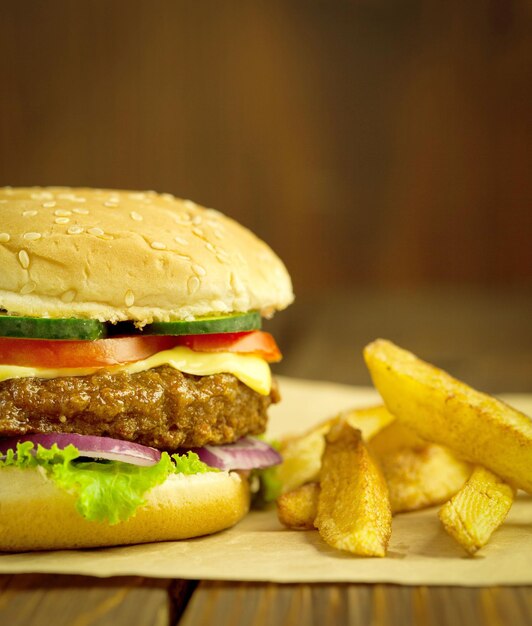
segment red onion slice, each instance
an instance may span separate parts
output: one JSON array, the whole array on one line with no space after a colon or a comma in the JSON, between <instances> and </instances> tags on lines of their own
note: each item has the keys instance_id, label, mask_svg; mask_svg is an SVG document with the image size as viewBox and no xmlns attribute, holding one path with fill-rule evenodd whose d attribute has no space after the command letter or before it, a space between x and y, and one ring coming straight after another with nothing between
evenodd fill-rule
<instances>
[{"instance_id":1,"label":"red onion slice","mask_svg":"<svg viewBox=\"0 0 532 626\"><path fill-rule=\"evenodd\" d=\"M282 457L276 450L266 443L260 440L250 437L245 437L232 444L219 445L213 446L207 446L191 449L199 456L200 460L210 466L223 470L237 470L261 469L282 463Z\"/></svg>"},{"instance_id":2,"label":"red onion slice","mask_svg":"<svg viewBox=\"0 0 532 626\"><path fill-rule=\"evenodd\" d=\"M74 445L80 452L80 456L98 459L114 460L141 466L150 466L156 464L161 458L161 452L154 448L131 442L111 438L76 434L51 433L47 434L31 434L0 438L0 455L5 455L8 449L16 449L16 444L28 441L33 442L35 446L40 445L49 449L53 444L57 444L58 448L63 449L70 444ZM263 441L250 437L245 437L234 443L212 446L206 446L192 449L205 464L223 470L240 470L261 469L278 464L282 461L281 455L273 448ZM180 453L185 454L188 449L181 449Z\"/></svg>"},{"instance_id":3,"label":"red onion slice","mask_svg":"<svg viewBox=\"0 0 532 626\"><path fill-rule=\"evenodd\" d=\"M5 455L8 449L15 449L17 443L28 441L34 442L35 447L39 444L45 448L51 448L53 444L57 444L58 448L63 449L70 444L74 445L80 452L80 456L98 459L114 460L141 466L150 466L155 464L162 458L159 450L139 444L107 437L103 437L75 434L51 433L49 434L32 434L9 437L0 439L0 453Z\"/></svg>"}]
</instances>

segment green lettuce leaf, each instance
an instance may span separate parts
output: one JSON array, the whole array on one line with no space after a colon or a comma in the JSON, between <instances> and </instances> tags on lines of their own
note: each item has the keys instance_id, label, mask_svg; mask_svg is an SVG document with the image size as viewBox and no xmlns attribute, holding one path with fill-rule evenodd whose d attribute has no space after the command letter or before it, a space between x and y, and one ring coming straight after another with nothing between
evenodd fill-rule
<instances>
[{"instance_id":1,"label":"green lettuce leaf","mask_svg":"<svg viewBox=\"0 0 532 626\"><path fill-rule=\"evenodd\" d=\"M282 482L278 476L277 470L277 466L252 471L252 484L255 483L256 487L252 494L252 504L253 508L260 509L264 508L276 500L282 494Z\"/></svg>"},{"instance_id":2,"label":"green lettuce leaf","mask_svg":"<svg viewBox=\"0 0 532 626\"><path fill-rule=\"evenodd\" d=\"M175 473L179 473L189 475L208 472L211 471L219 471L218 469L209 466L200 460L198 455L192 451L188 451L188 453L183 455L173 454L172 457L175 467Z\"/></svg>"},{"instance_id":3,"label":"green lettuce leaf","mask_svg":"<svg viewBox=\"0 0 532 626\"><path fill-rule=\"evenodd\" d=\"M283 484L278 475L278 466L272 466L267 468L252 470L251 474L252 494L252 508L261 509L273 502L281 495ZM260 435L258 438L263 440L278 451L280 450L280 443L275 440L268 440Z\"/></svg>"},{"instance_id":4,"label":"green lettuce leaf","mask_svg":"<svg viewBox=\"0 0 532 626\"><path fill-rule=\"evenodd\" d=\"M32 442L17 443L17 451L9 450L4 461L0 460L0 467L36 468L42 467L59 488L75 496L77 500L76 506L79 513L88 520L100 522L106 520L112 525L126 520L134 515L137 509L145 503L145 494L154 487L164 482L170 474L179 473L188 475L216 470L200 461L198 455L192 452L183 455L162 453L160 461L152 466L138 466L116 461L92 461L79 458L79 452L72 444L60 450L55 443L49 450L38 444L36 452Z\"/></svg>"}]
</instances>

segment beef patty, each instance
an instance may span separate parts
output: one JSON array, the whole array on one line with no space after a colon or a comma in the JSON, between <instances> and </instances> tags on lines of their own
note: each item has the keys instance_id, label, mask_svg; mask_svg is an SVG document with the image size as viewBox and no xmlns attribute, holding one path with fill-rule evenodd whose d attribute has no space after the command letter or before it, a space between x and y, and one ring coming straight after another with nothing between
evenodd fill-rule
<instances>
[{"instance_id":1,"label":"beef patty","mask_svg":"<svg viewBox=\"0 0 532 626\"><path fill-rule=\"evenodd\" d=\"M245 435L264 433L267 420L266 411L270 403L280 400L275 383L269 396L260 395L239 381L235 376L226 373L203 376L188 375L166 365L135 374L102 372L87 376L48 379L32 378L11 379L0 383L0 437L20 434L60 432L113 437L171 451L181 447L195 447L232 442Z\"/></svg>"}]
</instances>

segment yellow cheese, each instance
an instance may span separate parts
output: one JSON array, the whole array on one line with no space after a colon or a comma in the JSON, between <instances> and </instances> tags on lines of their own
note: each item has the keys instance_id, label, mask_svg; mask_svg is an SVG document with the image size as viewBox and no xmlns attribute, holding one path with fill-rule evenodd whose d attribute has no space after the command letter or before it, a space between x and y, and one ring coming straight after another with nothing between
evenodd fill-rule
<instances>
[{"instance_id":1,"label":"yellow cheese","mask_svg":"<svg viewBox=\"0 0 532 626\"><path fill-rule=\"evenodd\" d=\"M263 395L269 395L271 388L271 373L268 363L263 359L255 355L240 354L228 352L195 352L185 347L175 347L175 348L159 352L143 360L112 367L105 368L110 373L126 372L131 374L140 372L166 364L184 373L203 376L219 373L228 373L232 374L253 390ZM0 382L12 378L32 377L45 378L52 378L68 376L80 376L91 375L104 368L48 368L17 366L0 364Z\"/></svg>"}]
</instances>

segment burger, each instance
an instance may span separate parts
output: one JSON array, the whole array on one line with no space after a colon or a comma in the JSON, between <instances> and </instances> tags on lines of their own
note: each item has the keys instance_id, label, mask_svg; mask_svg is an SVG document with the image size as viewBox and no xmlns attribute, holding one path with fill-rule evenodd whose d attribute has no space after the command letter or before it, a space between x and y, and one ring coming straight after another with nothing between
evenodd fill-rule
<instances>
[{"instance_id":1,"label":"burger","mask_svg":"<svg viewBox=\"0 0 532 626\"><path fill-rule=\"evenodd\" d=\"M165 193L56 188L5 188L0 190L0 551L15 551L104 546L189 538L212 533L234 525L247 513L250 501L249 472L279 463L279 454L259 437L266 429L268 407L280 399L269 365L282 357L273 337L261 329L261 322L293 301L291 281L283 263L267 245L238 223L218 212Z\"/></svg>"}]
</instances>

